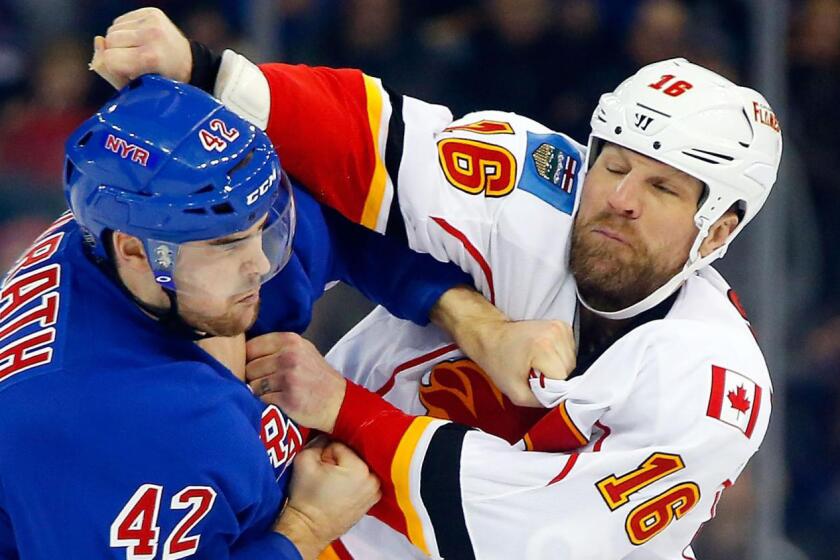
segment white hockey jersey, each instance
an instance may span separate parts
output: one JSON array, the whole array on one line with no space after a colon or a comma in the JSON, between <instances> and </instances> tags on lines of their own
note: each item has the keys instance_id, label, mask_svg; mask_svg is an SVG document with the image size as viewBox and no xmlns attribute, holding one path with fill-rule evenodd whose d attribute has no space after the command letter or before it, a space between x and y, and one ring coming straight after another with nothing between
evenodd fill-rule
<instances>
[{"instance_id":1,"label":"white hockey jersey","mask_svg":"<svg viewBox=\"0 0 840 560\"><path fill-rule=\"evenodd\" d=\"M384 500L371 512L388 524L368 517L324 555L329 558L582 559L693 558L689 544L703 522L711 518L721 491L733 483L763 439L769 420L771 387L766 365L735 295L716 271L708 268L690 278L661 317L642 323L614 343L583 374L566 381L532 379L532 387L546 410L515 408L440 330L400 321L378 308L344 337L328 357L341 372L415 418L399 412L351 385L334 432L361 453L383 481ZM577 300L568 264L569 238L586 158L582 146L522 116L497 112L474 113L454 122L447 109L388 92L379 81L357 72L272 64L260 67L269 85L271 112L266 126L286 169L349 218L462 267L489 299L512 318L573 320Z\"/></svg>"}]
</instances>

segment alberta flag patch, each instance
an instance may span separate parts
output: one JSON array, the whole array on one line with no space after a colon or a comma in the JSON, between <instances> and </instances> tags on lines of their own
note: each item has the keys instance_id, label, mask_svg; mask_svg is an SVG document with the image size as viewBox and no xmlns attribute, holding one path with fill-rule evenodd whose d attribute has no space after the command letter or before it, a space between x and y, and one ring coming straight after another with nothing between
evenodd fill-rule
<instances>
[{"instance_id":1,"label":"alberta flag patch","mask_svg":"<svg viewBox=\"0 0 840 560\"><path fill-rule=\"evenodd\" d=\"M530 193L564 213L571 214L573 210L578 182L582 165L581 153L565 138L558 134L536 134L528 131L528 145L527 149L528 159L524 164L524 169L519 185L519 189Z\"/></svg>"},{"instance_id":2,"label":"alberta flag patch","mask_svg":"<svg viewBox=\"0 0 840 560\"><path fill-rule=\"evenodd\" d=\"M741 431L747 438L751 437L758 417L761 404L762 390L760 386L741 374L718 366L712 366L712 380L711 393L707 410L707 416L717 419Z\"/></svg>"}]
</instances>

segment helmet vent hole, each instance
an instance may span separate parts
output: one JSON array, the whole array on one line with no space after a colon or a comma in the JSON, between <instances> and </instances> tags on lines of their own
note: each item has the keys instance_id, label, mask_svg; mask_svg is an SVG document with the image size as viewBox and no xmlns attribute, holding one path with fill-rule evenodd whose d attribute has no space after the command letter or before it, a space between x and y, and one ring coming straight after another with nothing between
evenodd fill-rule
<instances>
[{"instance_id":1,"label":"helmet vent hole","mask_svg":"<svg viewBox=\"0 0 840 560\"><path fill-rule=\"evenodd\" d=\"M214 186L210 184L209 184L194 192L193 194L202 194L206 193L211 192L214 190Z\"/></svg>"},{"instance_id":2,"label":"helmet vent hole","mask_svg":"<svg viewBox=\"0 0 840 560\"><path fill-rule=\"evenodd\" d=\"M704 162L707 163L716 165L733 161L734 157L729 155L700 149L698 148L692 148L691 150L681 152L685 155Z\"/></svg>"},{"instance_id":3,"label":"helmet vent hole","mask_svg":"<svg viewBox=\"0 0 840 560\"><path fill-rule=\"evenodd\" d=\"M65 175L64 179L65 185L69 184L74 171L75 171L75 166L71 160L67 157L65 165Z\"/></svg>"},{"instance_id":4,"label":"helmet vent hole","mask_svg":"<svg viewBox=\"0 0 840 560\"><path fill-rule=\"evenodd\" d=\"M229 178L235 174L240 171L244 168L253 160L254 156L254 152L253 150L243 157L243 159L230 169L227 174Z\"/></svg>"},{"instance_id":5,"label":"helmet vent hole","mask_svg":"<svg viewBox=\"0 0 840 560\"><path fill-rule=\"evenodd\" d=\"M202 208L189 208L184 210L184 213L187 214L202 215L206 215L207 213L206 209Z\"/></svg>"},{"instance_id":6,"label":"helmet vent hole","mask_svg":"<svg viewBox=\"0 0 840 560\"><path fill-rule=\"evenodd\" d=\"M93 131L89 131L83 135L79 140L77 143L77 147L84 147L93 135Z\"/></svg>"},{"instance_id":7,"label":"helmet vent hole","mask_svg":"<svg viewBox=\"0 0 840 560\"><path fill-rule=\"evenodd\" d=\"M234 212L232 205L228 202L218 204L214 205L211 208L214 213L218 215L230 214Z\"/></svg>"}]
</instances>

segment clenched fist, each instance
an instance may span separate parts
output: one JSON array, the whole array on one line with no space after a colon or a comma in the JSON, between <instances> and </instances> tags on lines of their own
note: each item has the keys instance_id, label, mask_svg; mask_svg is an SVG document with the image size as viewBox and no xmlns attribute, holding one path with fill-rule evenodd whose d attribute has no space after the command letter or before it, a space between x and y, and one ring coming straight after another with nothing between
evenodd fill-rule
<instances>
[{"instance_id":1,"label":"clenched fist","mask_svg":"<svg viewBox=\"0 0 840 560\"><path fill-rule=\"evenodd\" d=\"M147 73L156 73L177 81L189 82L192 69L192 56L189 41L166 15L158 8L142 8L127 13L115 19L104 37L98 35L94 40L94 56L90 67L117 89L121 88L132 79Z\"/></svg>"},{"instance_id":2,"label":"clenched fist","mask_svg":"<svg viewBox=\"0 0 840 560\"><path fill-rule=\"evenodd\" d=\"M446 292L434 307L430 317L436 324L450 333L463 351L484 370L499 390L518 406L540 407L528 381L530 373L540 374L552 379L566 379L576 366L576 343L572 327L565 322L548 320L513 321L496 308L480 294L469 288L455 287Z\"/></svg>"},{"instance_id":3,"label":"clenched fist","mask_svg":"<svg viewBox=\"0 0 840 560\"><path fill-rule=\"evenodd\" d=\"M332 431L345 394L346 382L338 372L331 367L311 343L294 333L269 333L248 341L246 347L246 378L253 392L265 402L276 405L295 421L304 426L326 432Z\"/></svg>"},{"instance_id":4,"label":"clenched fist","mask_svg":"<svg viewBox=\"0 0 840 560\"><path fill-rule=\"evenodd\" d=\"M293 541L304 559L313 559L335 539L347 532L381 497L379 480L370 472L367 466L350 448L339 442L329 442L324 438L318 438L297 455L294 462L295 469L291 482L289 500L273 530L284 534Z\"/></svg>"}]
</instances>

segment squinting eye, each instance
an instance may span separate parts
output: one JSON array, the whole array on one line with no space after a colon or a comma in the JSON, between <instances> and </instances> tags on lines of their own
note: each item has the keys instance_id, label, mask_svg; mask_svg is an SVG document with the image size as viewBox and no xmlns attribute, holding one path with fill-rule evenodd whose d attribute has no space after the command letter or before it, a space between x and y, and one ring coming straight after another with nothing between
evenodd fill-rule
<instances>
[{"instance_id":1,"label":"squinting eye","mask_svg":"<svg viewBox=\"0 0 840 560\"><path fill-rule=\"evenodd\" d=\"M673 195L676 195L676 193L662 184L653 184L654 188L661 192Z\"/></svg>"},{"instance_id":2,"label":"squinting eye","mask_svg":"<svg viewBox=\"0 0 840 560\"><path fill-rule=\"evenodd\" d=\"M606 168L608 172L615 174L620 174L622 175L627 173L627 171L623 169L607 166Z\"/></svg>"},{"instance_id":3,"label":"squinting eye","mask_svg":"<svg viewBox=\"0 0 840 560\"><path fill-rule=\"evenodd\" d=\"M242 247L249 238L245 238L241 239L227 243L223 246L225 251L230 252Z\"/></svg>"}]
</instances>

